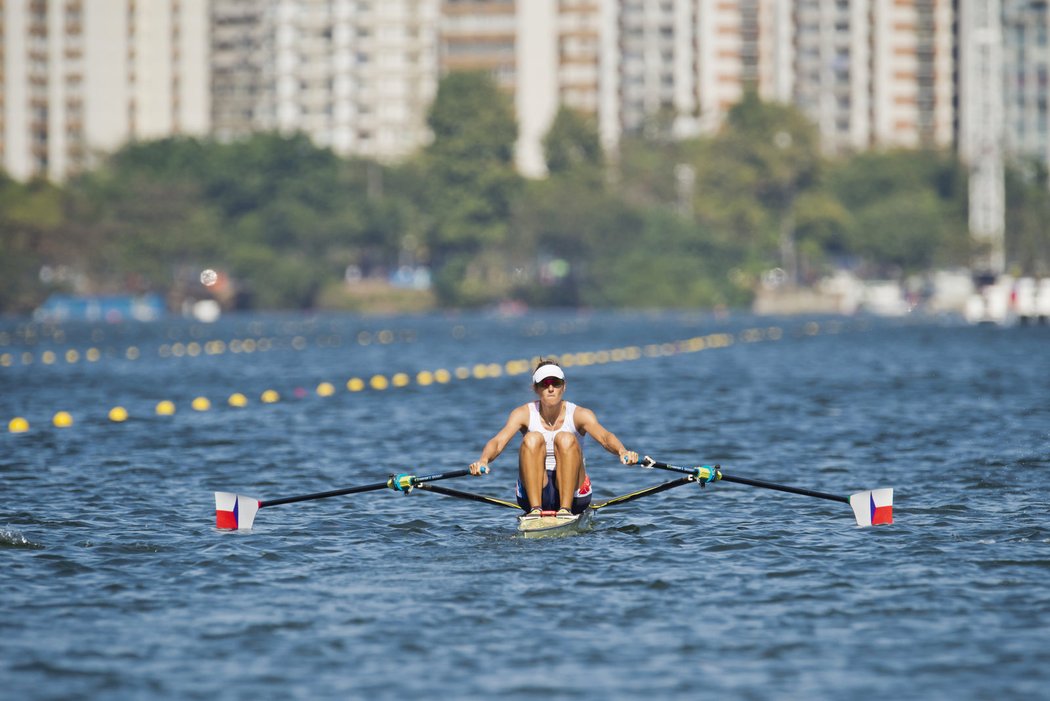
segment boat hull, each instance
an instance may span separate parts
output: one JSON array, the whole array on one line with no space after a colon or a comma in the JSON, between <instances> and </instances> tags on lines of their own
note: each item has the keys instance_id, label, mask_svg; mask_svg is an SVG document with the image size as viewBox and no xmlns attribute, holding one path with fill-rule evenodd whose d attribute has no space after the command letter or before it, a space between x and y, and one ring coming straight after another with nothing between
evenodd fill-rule
<instances>
[{"instance_id":1,"label":"boat hull","mask_svg":"<svg viewBox=\"0 0 1050 701\"><path fill-rule=\"evenodd\" d=\"M570 517L559 517L552 515L544 515L539 518L527 519L521 516L518 517L518 532L522 537L529 538L560 537L581 532L589 528L593 518L593 509L588 508L581 513Z\"/></svg>"}]
</instances>

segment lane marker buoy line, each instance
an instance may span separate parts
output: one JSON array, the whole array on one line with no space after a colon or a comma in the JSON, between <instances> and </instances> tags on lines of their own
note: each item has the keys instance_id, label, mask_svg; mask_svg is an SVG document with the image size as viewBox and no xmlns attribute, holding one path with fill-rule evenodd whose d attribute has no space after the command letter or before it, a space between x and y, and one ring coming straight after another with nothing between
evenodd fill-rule
<instances>
[{"instance_id":1,"label":"lane marker buoy line","mask_svg":"<svg viewBox=\"0 0 1050 701\"><path fill-rule=\"evenodd\" d=\"M541 356L556 361L566 368L658 358L730 347L737 344L777 341L787 338L805 338L823 333L832 334L841 332L846 326L842 321L808 322L789 335L781 326L755 327L734 333L722 332L668 342ZM356 393L367 390L382 391L392 388L403 388L415 384L422 387L448 384L454 381L491 379L529 373L541 357L534 356L528 359L520 358L502 362L478 363L468 366L410 372L396 372L389 375L377 374L366 377L351 377L342 384L346 391ZM288 396L301 400L312 394L300 386L283 395L278 390L270 388L256 394L235 392L220 400L197 395L189 403L189 410L200 414L222 406L232 410L243 409L254 404L276 404ZM135 416L152 415L164 417L177 415L179 408L174 401L165 399L159 401L149 410L136 411ZM77 418L68 410L57 410L47 423L56 428L68 428L77 424ZM36 418L31 422L23 416L16 416L8 421L8 433L25 433L42 422ZM126 407L118 405L106 410L105 415L111 423L124 423L134 416ZM320 381L312 393L321 399L337 394L339 385L329 381ZM90 412L88 416L98 416L101 412Z\"/></svg>"},{"instance_id":2,"label":"lane marker buoy line","mask_svg":"<svg viewBox=\"0 0 1050 701\"><path fill-rule=\"evenodd\" d=\"M277 350L303 351L314 348L338 348L344 346L344 339L328 336L310 339L305 336L296 336L289 339L266 337L235 338L228 340L215 339L202 342L197 341L162 343L157 347L130 345L123 347L101 346L59 348L34 351L30 350L0 351L0 368L9 368L21 366L50 366L62 364L93 363L113 360L136 361L148 354L164 359L217 356L227 354L247 354ZM362 346L415 342L415 338L404 334L400 336L390 331L382 330L377 332L361 332L350 342Z\"/></svg>"},{"instance_id":3,"label":"lane marker buoy line","mask_svg":"<svg viewBox=\"0 0 1050 701\"><path fill-rule=\"evenodd\" d=\"M102 344L104 334L92 335L92 344L41 349L37 348L5 349L11 342L10 332L0 332L0 368L10 368L22 366L56 366L64 362L69 365L113 360L136 361L150 354L164 359L215 356L230 353L238 354L292 349L299 352L312 348L337 348L349 345L367 346L417 342L421 333L416 329L360 329L356 332L302 333L291 335L264 335L259 333L246 337L204 339L199 337L184 340L180 338L119 346ZM589 321L562 322L555 324L542 321L527 325L521 332L527 337L536 337L552 333L562 335L581 332L588 327ZM452 339L466 341L470 335L467 327L456 323L447 332ZM54 333L51 340L61 343L65 337L63 333ZM36 345L36 336L27 334L28 344Z\"/></svg>"}]
</instances>

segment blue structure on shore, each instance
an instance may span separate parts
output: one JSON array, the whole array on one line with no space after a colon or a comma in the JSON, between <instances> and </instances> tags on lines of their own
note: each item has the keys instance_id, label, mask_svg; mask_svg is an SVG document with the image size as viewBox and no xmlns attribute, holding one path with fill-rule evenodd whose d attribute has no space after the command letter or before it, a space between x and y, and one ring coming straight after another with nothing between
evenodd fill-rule
<instances>
[{"instance_id":1,"label":"blue structure on shore","mask_svg":"<svg viewBox=\"0 0 1050 701\"><path fill-rule=\"evenodd\" d=\"M160 295L151 293L143 295L78 296L61 294L54 294L42 305L34 311L34 318L38 321L56 322L69 321L103 321L115 323L125 321L155 321L163 317L166 311L164 302Z\"/></svg>"}]
</instances>

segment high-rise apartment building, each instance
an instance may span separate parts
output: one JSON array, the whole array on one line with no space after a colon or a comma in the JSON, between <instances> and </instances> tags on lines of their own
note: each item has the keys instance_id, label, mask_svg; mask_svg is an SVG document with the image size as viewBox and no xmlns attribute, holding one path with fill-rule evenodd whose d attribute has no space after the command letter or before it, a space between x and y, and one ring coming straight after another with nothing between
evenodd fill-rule
<instances>
[{"instance_id":1,"label":"high-rise apartment building","mask_svg":"<svg viewBox=\"0 0 1050 701\"><path fill-rule=\"evenodd\" d=\"M427 142L425 114L435 94L438 79L437 44L439 0L212 0L214 71L213 86L216 133L225 139L263 130L306 133L316 143L344 156L355 155L389 161L407 155Z\"/></svg>"},{"instance_id":2,"label":"high-rise apartment building","mask_svg":"<svg viewBox=\"0 0 1050 701\"><path fill-rule=\"evenodd\" d=\"M972 237L982 245L973 264L975 269L996 275L1004 271L1005 196L1003 176L1004 106L1003 54L1004 50L1003 18L1001 0L961 0L959 16L959 130L958 149L961 157L970 167L969 190L969 226Z\"/></svg>"},{"instance_id":3,"label":"high-rise apartment building","mask_svg":"<svg viewBox=\"0 0 1050 701\"><path fill-rule=\"evenodd\" d=\"M951 146L954 137L953 10L949 0L445 0L442 5L441 72L466 68L488 70L515 96L520 130L517 161L525 174L538 175L544 171L540 143L559 105L571 106L598 119L604 145L614 148L621 136L654 125L682 138L715 131L746 90L755 89L762 98L796 104L817 123L828 153L880 147Z\"/></svg>"},{"instance_id":4,"label":"high-rise apartment building","mask_svg":"<svg viewBox=\"0 0 1050 701\"><path fill-rule=\"evenodd\" d=\"M211 21L211 57L212 133L222 140L249 133L260 118L264 70L270 62L266 57L270 47L266 41L266 23L262 20L267 13L266 4L251 0L212 0Z\"/></svg>"},{"instance_id":5,"label":"high-rise apartment building","mask_svg":"<svg viewBox=\"0 0 1050 701\"><path fill-rule=\"evenodd\" d=\"M873 146L886 147L950 146L953 138L953 16L950 0L796 0L793 17L795 44L793 101L817 123L826 151L862 151Z\"/></svg>"},{"instance_id":6,"label":"high-rise apartment building","mask_svg":"<svg viewBox=\"0 0 1050 701\"><path fill-rule=\"evenodd\" d=\"M953 97L955 76L953 70L953 13L950 0L878 0L872 3L872 110L873 118L871 144L879 146L917 147L924 146L950 147L953 139Z\"/></svg>"},{"instance_id":7,"label":"high-rise apartment building","mask_svg":"<svg viewBox=\"0 0 1050 701\"><path fill-rule=\"evenodd\" d=\"M615 114L617 101L612 93L616 46L607 42L615 34L607 29L615 23L614 0L443 0L438 61L442 74L458 70L480 70L489 72L514 101L519 130L516 159L519 170L528 176L540 176L547 172L541 143L561 104L587 115L608 120L603 129L611 146L618 137L618 124L608 116Z\"/></svg>"},{"instance_id":8,"label":"high-rise apartment building","mask_svg":"<svg viewBox=\"0 0 1050 701\"><path fill-rule=\"evenodd\" d=\"M1004 96L1004 139L1008 150L1017 156L1046 164L1050 164L1050 69L1050 11L1046 2L1034 2L1030 0L1002 0L1004 48L1003 54Z\"/></svg>"},{"instance_id":9,"label":"high-rise apartment building","mask_svg":"<svg viewBox=\"0 0 1050 701\"><path fill-rule=\"evenodd\" d=\"M208 47L207 0L6 0L0 4L0 94L0 152L4 169L15 178L45 177L58 181L96 162L97 158L134 139L148 139L177 134L205 134L209 128Z\"/></svg>"},{"instance_id":10,"label":"high-rise apartment building","mask_svg":"<svg viewBox=\"0 0 1050 701\"><path fill-rule=\"evenodd\" d=\"M542 140L562 104L595 118L605 147L614 149L622 136L654 123L680 137L713 132L746 89L756 89L761 98L795 104L815 121L828 153L880 147L967 146L967 127L975 118L967 96L965 14L987 3L967 0L0 0L0 86L0 156L5 169L19 179L42 175L59 180L132 139L187 133L231 138L262 130L301 131L340 154L395 161L416 151L430 139L425 119L441 75L454 70L488 70L513 98L519 127L518 166L527 175L543 175ZM1046 2L995 0L1001 14L1005 152L1050 162L1048 93L1050 15Z\"/></svg>"}]
</instances>

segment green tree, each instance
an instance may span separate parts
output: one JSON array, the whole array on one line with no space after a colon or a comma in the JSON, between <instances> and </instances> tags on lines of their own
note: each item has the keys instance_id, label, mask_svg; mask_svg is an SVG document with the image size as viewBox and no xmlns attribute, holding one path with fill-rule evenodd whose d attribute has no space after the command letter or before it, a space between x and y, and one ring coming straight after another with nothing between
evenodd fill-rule
<instances>
[{"instance_id":1,"label":"green tree","mask_svg":"<svg viewBox=\"0 0 1050 701\"><path fill-rule=\"evenodd\" d=\"M822 165L819 148L819 136L812 122L793 106L761 101L755 92L748 91L740 102L730 108L724 128L711 145L709 155L715 168L704 168L704 184L712 192L735 203L727 209L738 238L747 242L750 258L763 264L778 263L786 269L792 281L797 278L796 217L795 201L799 196L816 186ZM763 216L749 215L747 210L756 206L764 212Z\"/></svg>"},{"instance_id":2,"label":"green tree","mask_svg":"<svg viewBox=\"0 0 1050 701\"><path fill-rule=\"evenodd\" d=\"M62 191L43 180L35 180L25 184L18 183L0 173L0 311L29 311L42 302L49 290L49 286L41 281L39 275L42 266L57 259L63 252L60 234L63 218Z\"/></svg>"},{"instance_id":3,"label":"green tree","mask_svg":"<svg viewBox=\"0 0 1050 701\"><path fill-rule=\"evenodd\" d=\"M427 118L435 138L424 153L424 175L427 185L425 200L430 218L426 239L431 258L438 269L437 290L443 301L455 303L474 303L482 301L482 295L500 293L496 287L500 274L491 264L472 265L472 260L486 248L499 248L506 242L512 205L522 183L512 164L517 130L511 101L488 74L472 72L450 73L441 80L436 97Z\"/></svg>"},{"instance_id":4,"label":"green tree","mask_svg":"<svg viewBox=\"0 0 1050 701\"><path fill-rule=\"evenodd\" d=\"M966 219L966 173L953 154L936 151L893 150L884 152L866 152L837 162L829 168L827 190L853 216L855 224L845 242L847 251L861 258L867 266L884 274L892 270L915 271L929 265L967 265L969 257L969 242Z\"/></svg>"},{"instance_id":5,"label":"green tree","mask_svg":"<svg viewBox=\"0 0 1050 701\"><path fill-rule=\"evenodd\" d=\"M598 174L604 163L604 155L595 121L562 105L557 112L550 128L543 141L549 174L555 176L576 170L581 170Z\"/></svg>"},{"instance_id":6,"label":"green tree","mask_svg":"<svg viewBox=\"0 0 1050 701\"><path fill-rule=\"evenodd\" d=\"M1006 212L1005 245L1008 256L1008 266L1018 274L1025 275L1045 276L1050 274L1050 203L1047 169L1044 163L1031 163L1023 170L1015 165L1006 170Z\"/></svg>"},{"instance_id":7,"label":"green tree","mask_svg":"<svg viewBox=\"0 0 1050 701\"><path fill-rule=\"evenodd\" d=\"M858 231L862 232L855 245L858 253L874 265L875 271L883 275L894 276L900 272L915 272L927 269L936 261L942 233L941 208L935 196L928 189L911 192L899 192L878 200L861 209L856 215Z\"/></svg>"},{"instance_id":8,"label":"green tree","mask_svg":"<svg viewBox=\"0 0 1050 701\"><path fill-rule=\"evenodd\" d=\"M803 281L810 281L820 276L831 262L844 263L856 255L852 244L856 227L855 217L838 199L824 189L814 189L804 193L797 198L795 205L795 238L798 251L799 272Z\"/></svg>"}]
</instances>

